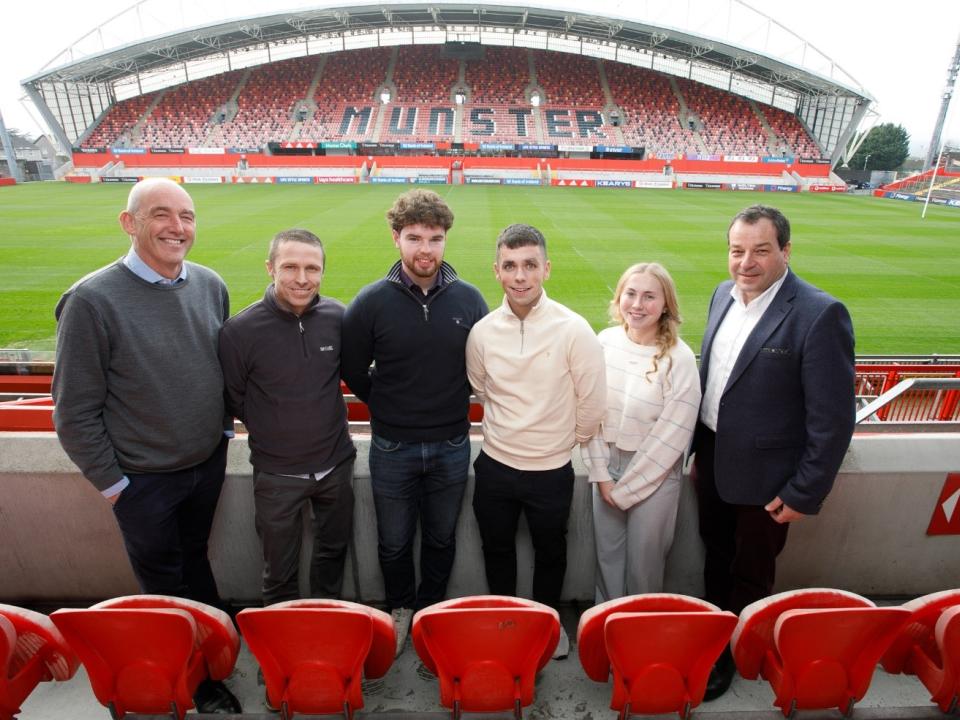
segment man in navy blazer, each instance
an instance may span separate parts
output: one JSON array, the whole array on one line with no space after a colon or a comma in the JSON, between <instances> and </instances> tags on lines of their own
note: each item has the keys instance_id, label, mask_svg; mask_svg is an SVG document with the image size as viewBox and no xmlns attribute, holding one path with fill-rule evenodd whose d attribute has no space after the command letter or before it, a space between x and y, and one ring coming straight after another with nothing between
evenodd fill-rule
<instances>
[{"instance_id":1,"label":"man in navy blazer","mask_svg":"<svg viewBox=\"0 0 960 720\"><path fill-rule=\"evenodd\" d=\"M728 230L728 263L732 280L719 284L711 300L701 352L702 405L694 442L693 474L699 502L699 529L706 548L704 575L706 600L737 614L747 605L770 594L774 583L776 557L784 547L790 522L817 513L831 489L852 436L855 418L854 367L854 337L850 316L841 302L799 278L788 266L791 250L789 220L776 208L756 205L737 213ZM712 672L705 700L721 696L730 685L735 667L727 649Z\"/></svg>"}]
</instances>

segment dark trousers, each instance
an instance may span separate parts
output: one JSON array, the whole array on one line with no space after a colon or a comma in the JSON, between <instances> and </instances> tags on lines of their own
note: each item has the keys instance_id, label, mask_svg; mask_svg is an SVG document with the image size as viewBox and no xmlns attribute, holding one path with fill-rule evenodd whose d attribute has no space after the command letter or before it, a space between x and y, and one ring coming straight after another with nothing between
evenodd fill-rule
<instances>
[{"instance_id":1,"label":"dark trousers","mask_svg":"<svg viewBox=\"0 0 960 720\"><path fill-rule=\"evenodd\" d=\"M446 440L433 442L406 442L394 441L374 434L371 439L369 459L371 484L377 519L379 561L383 576L388 609L407 608L419 610L444 599L456 552L456 530L469 470L470 442L466 434ZM420 554L420 585L416 586L413 546L419 519L421 533Z\"/></svg>"},{"instance_id":2,"label":"dark trousers","mask_svg":"<svg viewBox=\"0 0 960 720\"><path fill-rule=\"evenodd\" d=\"M715 434L704 426L699 425L691 475L697 492L699 512L699 529L706 551L704 574L706 600L724 609L738 614L749 604L770 595L775 581L776 558L785 546L789 525L776 523L761 505L745 505L731 504L722 500L717 491L714 476Z\"/></svg>"},{"instance_id":3,"label":"dark trousers","mask_svg":"<svg viewBox=\"0 0 960 720\"><path fill-rule=\"evenodd\" d=\"M303 530L302 511L309 510L313 536L310 571L310 597L338 598L341 592L345 559L353 525L354 494L352 484L354 462L352 458L339 464L329 473L318 480L277 475L254 469L255 524L263 552L263 601L265 605L299 598L299 572Z\"/></svg>"},{"instance_id":4,"label":"dark trousers","mask_svg":"<svg viewBox=\"0 0 960 720\"><path fill-rule=\"evenodd\" d=\"M194 600L223 608L208 558L208 541L224 478L228 440L225 436L210 458L196 466L180 471L165 473L127 474L130 484L123 490L113 508L133 570L143 593L170 595Z\"/></svg>"},{"instance_id":5,"label":"dark trousers","mask_svg":"<svg viewBox=\"0 0 960 720\"><path fill-rule=\"evenodd\" d=\"M481 535L486 575L490 592L499 595L516 595L517 575L516 536L521 511L525 514L535 554L533 585L533 599L555 608L559 602L567 564L566 533L573 491L574 473L571 462L557 469L542 471L525 471L512 468L491 458L481 451L474 464L476 480L473 507Z\"/></svg>"}]
</instances>

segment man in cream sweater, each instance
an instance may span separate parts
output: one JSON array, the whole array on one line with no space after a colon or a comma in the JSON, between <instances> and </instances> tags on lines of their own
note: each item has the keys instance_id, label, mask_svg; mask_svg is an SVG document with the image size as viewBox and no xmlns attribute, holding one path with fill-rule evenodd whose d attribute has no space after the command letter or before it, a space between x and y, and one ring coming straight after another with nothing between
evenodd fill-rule
<instances>
[{"instance_id":1,"label":"man in cream sweater","mask_svg":"<svg viewBox=\"0 0 960 720\"><path fill-rule=\"evenodd\" d=\"M605 366L602 348L587 321L564 306L547 298L542 285L551 272L543 234L533 226L517 224L505 228L498 238L494 271L505 292L503 304L473 326L466 345L467 372L471 387L484 404L483 449L474 463L476 482L473 506L480 530L489 589L492 594L516 595L516 532L521 511L525 513L535 552L533 600L557 608L566 569L566 529L573 491L572 448L595 434L605 411ZM566 633L562 633L555 657L564 657L570 648Z\"/></svg>"}]
</instances>

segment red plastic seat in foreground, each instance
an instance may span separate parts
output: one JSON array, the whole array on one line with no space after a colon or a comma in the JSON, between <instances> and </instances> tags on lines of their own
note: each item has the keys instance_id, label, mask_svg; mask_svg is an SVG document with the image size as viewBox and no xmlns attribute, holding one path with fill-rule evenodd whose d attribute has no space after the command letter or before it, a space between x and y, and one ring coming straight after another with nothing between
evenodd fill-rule
<instances>
[{"instance_id":1,"label":"red plastic seat in foreground","mask_svg":"<svg viewBox=\"0 0 960 720\"><path fill-rule=\"evenodd\" d=\"M11 720L20 710L20 705L40 682L52 680L65 681L73 676L79 665L77 658L51 620L45 615L11 605L0 604L0 720Z\"/></svg>"},{"instance_id":2,"label":"red plastic seat in foreground","mask_svg":"<svg viewBox=\"0 0 960 720\"><path fill-rule=\"evenodd\" d=\"M193 695L203 679L222 680L232 671L239 651L239 637L228 615L220 610L196 601L157 595L137 595L110 599L85 610L63 609L52 614L51 618L75 651L86 669L94 694L117 718L128 712L147 714L173 714L180 719L193 704Z\"/></svg>"},{"instance_id":3,"label":"red plastic seat in foreground","mask_svg":"<svg viewBox=\"0 0 960 720\"><path fill-rule=\"evenodd\" d=\"M869 687L876 664L909 617L909 611L896 607L878 608L869 600L853 593L829 589L806 589L781 593L753 603L744 609L730 643L738 670L743 677L754 680L759 674L769 682L775 693L774 703L788 717L798 709L822 709L836 707L848 717L855 702L862 698Z\"/></svg>"},{"instance_id":4,"label":"red plastic seat in foreground","mask_svg":"<svg viewBox=\"0 0 960 720\"><path fill-rule=\"evenodd\" d=\"M243 636L262 669L268 698L273 707L280 707L283 718L289 718L293 713L312 714L342 713L346 718L352 717L354 711L363 707L361 679L382 677L393 663L396 645L395 632L390 615L361 604L336 600L303 599L279 603L267 607L243 610L236 616Z\"/></svg>"},{"instance_id":5,"label":"red plastic seat in foreground","mask_svg":"<svg viewBox=\"0 0 960 720\"><path fill-rule=\"evenodd\" d=\"M960 588L930 594L906 603L901 607L911 612L909 620L880 661L887 672L915 675L931 693L931 700L945 713L956 712L960 695Z\"/></svg>"},{"instance_id":6,"label":"red plastic seat in foreground","mask_svg":"<svg viewBox=\"0 0 960 720\"><path fill-rule=\"evenodd\" d=\"M535 674L550 660L559 638L560 624L556 611L545 605L521 598L498 596L473 596L440 602L422 610L414 616L411 631L414 647L425 666L439 678L441 705L453 709L453 718L459 718L462 712L496 712L512 710L517 718L522 717L522 709L533 702Z\"/></svg>"},{"instance_id":7,"label":"red plastic seat in foreground","mask_svg":"<svg viewBox=\"0 0 960 720\"><path fill-rule=\"evenodd\" d=\"M702 701L711 668L727 643L737 622L737 616L702 600L677 594L653 593L616 599L596 606L582 614L577 637L580 660L587 675L598 682L607 682L612 668L614 679L611 708L620 712L620 718L626 718L632 713L663 713L675 711L685 718Z\"/></svg>"}]
</instances>

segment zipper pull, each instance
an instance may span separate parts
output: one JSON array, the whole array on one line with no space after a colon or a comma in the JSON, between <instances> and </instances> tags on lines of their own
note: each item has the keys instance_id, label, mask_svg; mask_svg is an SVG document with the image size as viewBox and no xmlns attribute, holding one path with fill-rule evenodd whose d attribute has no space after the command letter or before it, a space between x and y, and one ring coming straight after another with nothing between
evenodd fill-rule
<instances>
[{"instance_id":1,"label":"zipper pull","mask_svg":"<svg viewBox=\"0 0 960 720\"><path fill-rule=\"evenodd\" d=\"M429 307L426 303L421 306L423 307L424 317L425 322L429 322Z\"/></svg>"},{"instance_id":2,"label":"zipper pull","mask_svg":"<svg viewBox=\"0 0 960 720\"><path fill-rule=\"evenodd\" d=\"M299 330L301 335L303 335L305 331L302 322L302 320L298 319Z\"/></svg>"}]
</instances>

